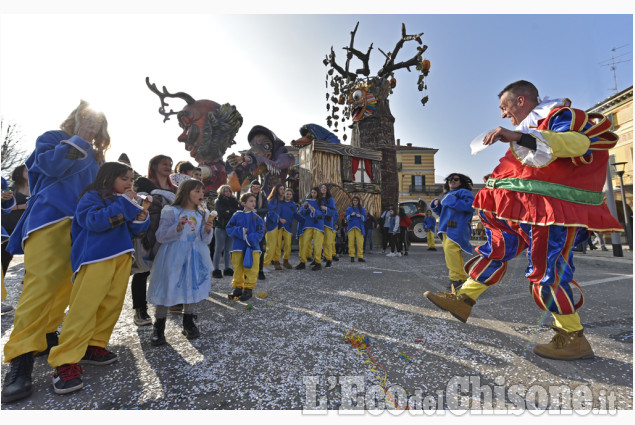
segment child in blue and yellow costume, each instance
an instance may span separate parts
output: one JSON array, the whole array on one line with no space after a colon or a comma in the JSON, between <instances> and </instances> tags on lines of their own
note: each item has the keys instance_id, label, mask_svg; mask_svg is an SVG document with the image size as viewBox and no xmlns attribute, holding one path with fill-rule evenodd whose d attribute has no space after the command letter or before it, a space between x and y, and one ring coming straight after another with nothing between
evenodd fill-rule
<instances>
[{"instance_id":1,"label":"child in blue and yellow costume","mask_svg":"<svg viewBox=\"0 0 635 425\"><path fill-rule=\"evenodd\" d=\"M355 255L355 251L357 248L357 254L358 262L366 262L363 258L363 250L365 230L364 223L366 219L366 210L361 205L361 199L357 196L352 197L352 205L348 207L345 213L346 220L348 223L348 229L347 231L349 254L352 263L354 261Z\"/></svg>"},{"instance_id":2,"label":"child in blue and yellow costume","mask_svg":"<svg viewBox=\"0 0 635 425\"><path fill-rule=\"evenodd\" d=\"M258 274L260 257L262 253L260 249L260 242L264 235L264 221L256 212L256 196L249 192L242 195L240 201L243 207L243 211L237 211L232 217L226 227L227 234L233 238L232 255L232 263L234 270L232 284L234 291L228 295L232 299L237 297L240 301L245 301L251 298L253 290L256 286Z\"/></svg>"},{"instance_id":3,"label":"child in blue and yellow costume","mask_svg":"<svg viewBox=\"0 0 635 425\"><path fill-rule=\"evenodd\" d=\"M297 206L293 199L294 199L294 193L293 189L287 188L284 195L284 200L280 206L280 218L278 227L279 237L278 249L274 256L277 259L283 256L283 266L288 269L293 268L289 261L291 250L291 241L293 232L292 225L294 220L298 220L298 230L301 227L300 220L303 220L297 211Z\"/></svg>"},{"instance_id":4,"label":"child in blue and yellow costume","mask_svg":"<svg viewBox=\"0 0 635 425\"><path fill-rule=\"evenodd\" d=\"M267 199L268 205L268 211L265 220L265 234L266 246L265 255L263 263L263 267L267 267L273 262L275 270L282 270L279 262L280 256L280 249L279 224L281 208L284 201L284 184L278 183L272 189Z\"/></svg>"},{"instance_id":5,"label":"child in blue and yellow costume","mask_svg":"<svg viewBox=\"0 0 635 425\"><path fill-rule=\"evenodd\" d=\"M21 217L8 242L7 251L13 254L24 254L24 261L28 266L25 273L23 290L15 310L14 327L10 337L4 348L5 361L11 362L11 370L4 382L2 393L2 402L9 402L28 397L33 391L31 379L33 363L33 353L47 351L47 335L57 336L56 331L63 320L72 288L71 277L73 273L71 265L71 222L74 216L80 194L89 182L94 181L110 142L105 115L91 108L87 102L81 101L79 105L60 126L61 131L48 131L37 138L34 151L26 161L31 192L27 209Z\"/></svg>"},{"instance_id":6,"label":"child in blue and yellow costume","mask_svg":"<svg viewBox=\"0 0 635 425\"><path fill-rule=\"evenodd\" d=\"M296 230L296 237L298 240L298 245L299 247L298 252L299 260L300 260L299 264L295 266L295 270L302 270L306 268L306 261L308 256L306 244L305 242L306 236L304 232L305 228L304 227L306 220L304 216L300 214L302 206L303 205L299 205L297 211L297 217L298 224Z\"/></svg>"},{"instance_id":7,"label":"child in blue and yellow costume","mask_svg":"<svg viewBox=\"0 0 635 425\"><path fill-rule=\"evenodd\" d=\"M299 212L305 219L303 230L303 239L304 247L300 246L300 260L301 264L305 264L307 252L310 252L311 242L313 246L314 260L312 264L312 270L316 271L321 269L321 256L324 239L324 223L325 211L321 209L321 194L318 186L311 189L309 198L305 200L302 206L300 207Z\"/></svg>"},{"instance_id":8,"label":"child in blue and yellow costume","mask_svg":"<svg viewBox=\"0 0 635 425\"><path fill-rule=\"evenodd\" d=\"M320 185L321 201L321 205L320 207L324 213L324 229L323 254L326 261L325 267L331 267L333 258L336 254L335 249L335 223L338 217L335 201L331 195L329 189L326 184ZM315 253L316 257L320 255L319 253Z\"/></svg>"},{"instance_id":9,"label":"child in blue and yellow costume","mask_svg":"<svg viewBox=\"0 0 635 425\"><path fill-rule=\"evenodd\" d=\"M466 281L468 276L463 267L462 251L472 254L474 249L470 243L471 231L471 222L474 210L472 206L474 196L471 191L473 184L471 178L458 173L451 173L445 180L444 188L445 194L431 202L432 209L439 217L438 235L442 238L446 264L449 271L450 284L458 287Z\"/></svg>"},{"instance_id":10,"label":"child in blue and yellow costume","mask_svg":"<svg viewBox=\"0 0 635 425\"><path fill-rule=\"evenodd\" d=\"M136 202L136 195L132 190L134 176L132 168L126 164L117 162L108 162L101 166L94 182L87 187L81 196L72 222L71 235L73 242L70 259L73 272L73 285L70 297L70 305L59 336L59 345L51 348L48 358L49 365L54 368L53 386L55 393L64 394L83 388L80 374L84 372L78 362L104 366L117 360L117 355L105 349L121 312L130 275L134 250L132 238L146 231L150 224L148 212Z\"/></svg>"},{"instance_id":11,"label":"child in blue and yellow costume","mask_svg":"<svg viewBox=\"0 0 635 425\"><path fill-rule=\"evenodd\" d=\"M432 210L426 210L426 216L423 221L423 227L426 232L426 236L428 248L428 250L432 250L436 251L435 238L434 232L436 229L436 220L432 214Z\"/></svg>"}]
</instances>

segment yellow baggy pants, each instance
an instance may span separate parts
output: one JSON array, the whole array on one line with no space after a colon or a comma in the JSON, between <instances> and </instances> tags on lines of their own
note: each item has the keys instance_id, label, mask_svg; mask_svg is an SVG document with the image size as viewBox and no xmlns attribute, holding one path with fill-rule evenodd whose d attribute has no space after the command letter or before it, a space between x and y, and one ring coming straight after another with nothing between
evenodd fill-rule
<instances>
[{"instance_id":1,"label":"yellow baggy pants","mask_svg":"<svg viewBox=\"0 0 635 425\"><path fill-rule=\"evenodd\" d=\"M266 246L266 250L264 256L263 266L266 266L270 265L272 261L278 262L280 255L276 257L275 256L276 251L280 252L279 243L279 229L277 228L271 231L270 231L265 234Z\"/></svg>"},{"instance_id":2,"label":"yellow baggy pants","mask_svg":"<svg viewBox=\"0 0 635 425\"><path fill-rule=\"evenodd\" d=\"M292 234L281 228L280 227L279 231L279 241L278 248L275 254L275 260L279 260L282 254L284 260L289 260L291 252ZM284 247L284 254L281 253Z\"/></svg>"},{"instance_id":3,"label":"yellow baggy pants","mask_svg":"<svg viewBox=\"0 0 635 425\"><path fill-rule=\"evenodd\" d=\"M349 230L347 234L348 238L348 242L349 256L353 259L355 256L355 250L357 247L357 258L363 258L363 253L364 237L361 231L356 228L352 228L354 229Z\"/></svg>"},{"instance_id":4,"label":"yellow baggy pants","mask_svg":"<svg viewBox=\"0 0 635 425\"><path fill-rule=\"evenodd\" d=\"M125 253L114 258L81 266L76 276L71 293L69 310L61 330L59 338L59 344L51 349L48 358L48 364L54 368L66 364L78 363L84 355L88 346L106 347L122 310L131 269L132 261L132 253Z\"/></svg>"},{"instance_id":5,"label":"yellow baggy pants","mask_svg":"<svg viewBox=\"0 0 635 425\"><path fill-rule=\"evenodd\" d=\"M2 275L0 275L1 279L1 299L3 302L5 298L6 300L7 294L7 292L4 283L4 272L2 269Z\"/></svg>"},{"instance_id":6,"label":"yellow baggy pants","mask_svg":"<svg viewBox=\"0 0 635 425\"><path fill-rule=\"evenodd\" d=\"M308 228L304 230L305 244L306 244L305 249L310 252L311 246L311 241L313 244L313 256L314 260L317 264L321 264L321 255L323 246L324 238L324 233L319 230L312 228ZM306 253L305 257L303 262L306 262Z\"/></svg>"},{"instance_id":7,"label":"yellow baggy pants","mask_svg":"<svg viewBox=\"0 0 635 425\"><path fill-rule=\"evenodd\" d=\"M467 281L468 276L464 269L464 264L462 256L462 250L460 246L446 237L446 233L443 233L443 246L446 264L449 271L449 279L452 281Z\"/></svg>"},{"instance_id":8,"label":"yellow baggy pants","mask_svg":"<svg viewBox=\"0 0 635 425\"><path fill-rule=\"evenodd\" d=\"M236 288L248 289L252 289L256 287L257 278L259 270L259 264L261 252L253 252L253 264L251 268L243 268L243 261L244 259L242 251L235 251L231 253L232 255L232 263L234 271L232 283L232 286Z\"/></svg>"},{"instance_id":9,"label":"yellow baggy pants","mask_svg":"<svg viewBox=\"0 0 635 425\"><path fill-rule=\"evenodd\" d=\"M325 259L329 261L331 260L335 254L334 244L335 238L335 233L332 229L325 227L323 245L323 250Z\"/></svg>"},{"instance_id":10,"label":"yellow baggy pants","mask_svg":"<svg viewBox=\"0 0 635 425\"><path fill-rule=\"evenodd\" d=\"M436 248L435 241L435 237L433 232L431 231L427 231L426 234L428 248Z\"/></svg>"},{"instance_id":11,"label":"yellow baggy pants","mask_svg":"<svg viewBox=\"0 0 635 425\"><path fill-rule=\"evenodd\" d=\"M24 278L24 286L15 310L14 327L9 339L4 348L5 362L9 362L14 358L25 353L45 351L47 347L46 334L56 331L64 319L65 315L65 310L68 305L72 287L71 279L72 271L70 260L71 242L71 219L65 219L30 233L24 244L24 263L27 265Z\"/></svg>"}]
</instances>

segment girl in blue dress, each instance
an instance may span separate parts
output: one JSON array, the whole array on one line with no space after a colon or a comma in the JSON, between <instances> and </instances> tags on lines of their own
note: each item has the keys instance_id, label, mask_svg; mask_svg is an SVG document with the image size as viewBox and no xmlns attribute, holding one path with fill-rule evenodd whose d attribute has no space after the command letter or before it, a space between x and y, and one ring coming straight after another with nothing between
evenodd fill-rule
<instances>
[{"instance_id":1,"label":"girl in blue dress","mask_svg":"<svg viewBox=\"0 0 635 425\"><path fill-rule=\"evenodd\" d=\"M192 179L181 182L174 203L163 208L156 238L161 245L153 263L147 297L148 302L155 305L155 320L151 342L154 347L166 343L164 335L165 323L169 306L183 304L183 334L189 339L197 338L200 333L194 322L194 304L208 297L211 286L212 263L208 246L212 238L213 221L209 218L209 212L202 208L201 204L204 199L204 184L198 180Z\"/></svg>"}]
</instances>

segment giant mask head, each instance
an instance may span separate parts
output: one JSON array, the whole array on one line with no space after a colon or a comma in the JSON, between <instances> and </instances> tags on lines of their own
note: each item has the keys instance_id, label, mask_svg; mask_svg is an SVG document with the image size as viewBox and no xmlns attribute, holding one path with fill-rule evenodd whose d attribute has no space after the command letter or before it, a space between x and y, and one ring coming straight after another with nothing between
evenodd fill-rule
<instances>
[{"instance_id":1,"label":"giant mask head","mask_svg":"<svg viewBox=\"0 0 635 425\"><path fill-rule=\"evenodd\" d=\"M179 92L171 95L163 86L163 92L158 91L155 84L150 84L148 77L146 83L152 92L158 95L161 100L160 114L164 116L164 122L168 120L170 116L176 114L180 126L183 130L177 141L185 143L185 148L196 161L203 164L220 161L226 150L235 143L234 138L242 124L242 116L233 105L227 104L222 105L210 100L194 100L188 93ZM187 104L181 111L177 112L164 110L168 105L165 101L165 97L179 98L185 100Z\"/></svg>"},{"instance_id":2,"label":"giant mask head","mask_svg":"<svg viewBox=\"0 0 635 425\"><path fill-rule=\"evenodd\" d=\"M264 126L256 125L251 130L248 135L248 141L251 147L250 151L256 156L272 160L275 151L284 144L274 133Z\"/></svg>"},{"instance_id":3,"label":"giant mask head","mask_svg":"<svg viewBox=\"0 0 635 425\"><path fill-rule=\"evenodd\" d=\"M373 115L375 113L377 104L377 97L371 92L368 84L363 83L355 86L348 98L348 102L350 106L352 119L355 122L359 121Z\"/></svg>"}]
</instances>

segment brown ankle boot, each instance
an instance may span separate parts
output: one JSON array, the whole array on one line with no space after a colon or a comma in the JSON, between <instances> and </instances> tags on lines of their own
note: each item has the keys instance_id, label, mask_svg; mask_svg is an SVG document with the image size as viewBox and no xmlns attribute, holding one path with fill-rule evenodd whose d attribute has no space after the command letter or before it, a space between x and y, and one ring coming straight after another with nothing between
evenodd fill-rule
<instances>
[{"instance_id":1,"label":"brown ankle boot","mask_svg":"<svg viewBox=\"0 0 635 425\"><path fill-rule=\"evenodd\" d=\"M583 330L572 332L567 332L559 327L551 326L556 333L548 344L538 344L534 346L534 353L539 356L552 359L563 360L588 359L595 357L589 343L583 334Z\"/></svg>"},{"instance_id":2,"label":"brown ankle boot","mask_svg":"<svg viewBox=\"0 0 635 425\"><path fill-rule=\"evenodd\" d=\"M282 268L279 261L274 261L273 263L275 271L276 270L282 270Z\"/></svg>"},{"instance_id":3,"label":"brown ankle boot","mask_svg":"<svg viewBox=\"0 0 635 425\"><path fill-rule=\"evenodd\" d=\"M448 293L439 292L438 294L434 294L427 290L424 294L430 301L438 307L451 313L456 318L465 323L470 315L472 307L475 303L475 301L464 294L458 295L454 292Z\"/></svg>"},{"instance_id":4,"label":"brown ankle boot","mask_svg":"<svg viewBox=\"0 0 635 425\"><path fill-rule=\"evenodd\" d=\"M284 259L283 262L283 266L288 269L292 269L292 266L287 259Z\"/></svg>"}]
</instances>

